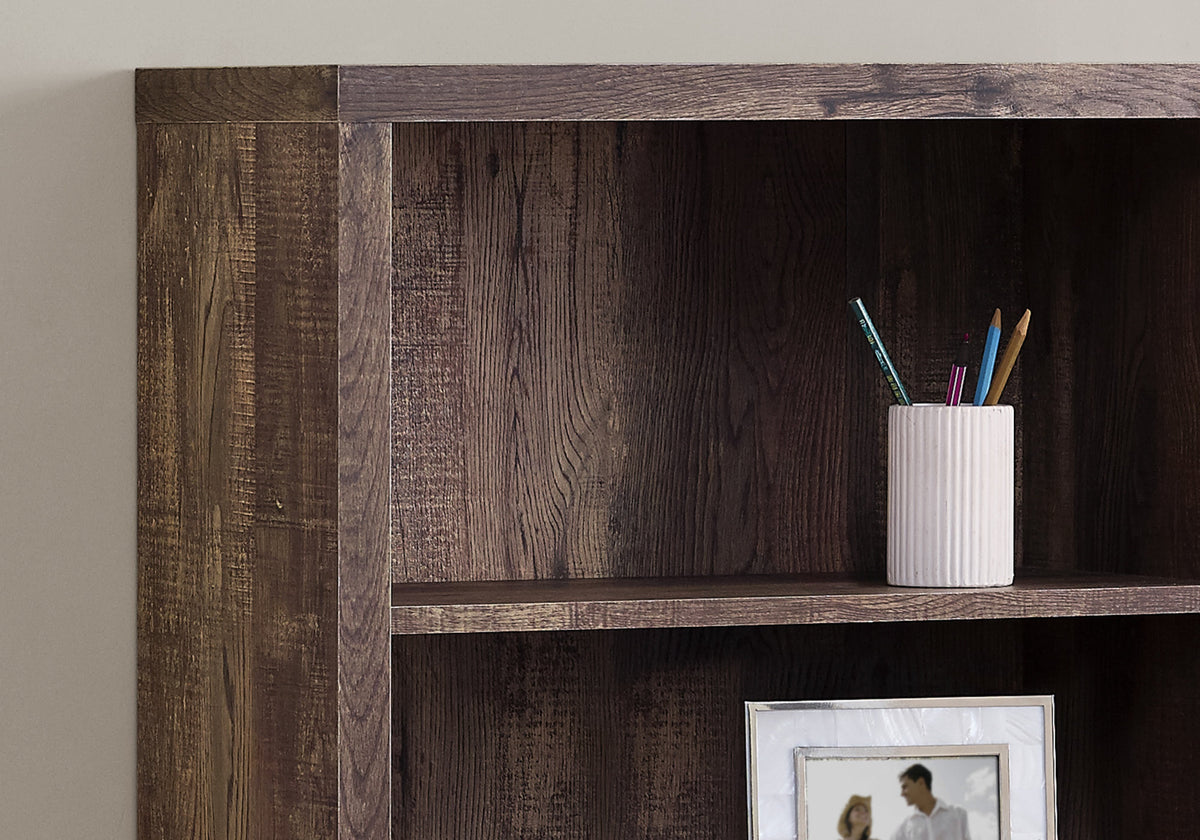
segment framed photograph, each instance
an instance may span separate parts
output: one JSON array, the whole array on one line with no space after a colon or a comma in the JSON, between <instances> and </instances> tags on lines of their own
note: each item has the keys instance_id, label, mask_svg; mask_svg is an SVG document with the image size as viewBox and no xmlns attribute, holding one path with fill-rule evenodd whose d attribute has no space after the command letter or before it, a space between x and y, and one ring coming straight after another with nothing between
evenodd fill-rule
<instances>
[{"instance_id":1,"label":"framed photograph","mask_svg":"<svg viewBox=\"0 0 1200 840\"><path fill-rule=\"evenodd\" d=\"M893 792L906 790L903 781L910 774L931 779L927 787L932 793L932 780L936 779L937 801L942 803L937 816L930 815L930 820L960 824L970 840L1010 840L1008 744L959 746L832 748L796 748L795 753L798 840L822 840L827 837L890 838L901 825L923 839L927 820L917 816L916 808ZM862 795L859 790L886 792L882 795Z\"/></svg>"},{"instance_id":2,"label":"framed photograph","mask_svg":"<svg viewBox=\"0 0 1200 840\"><path fill-rule=\"evenodd\" d=\"M750 840L830 840L929 836L931 828L940 837L968 836L971 840L1056 840L1054 769L1053 698L1046 696L746 703L748 808ZM870 828L864 833L864 816Z\"/></svg>"}]
</instances>

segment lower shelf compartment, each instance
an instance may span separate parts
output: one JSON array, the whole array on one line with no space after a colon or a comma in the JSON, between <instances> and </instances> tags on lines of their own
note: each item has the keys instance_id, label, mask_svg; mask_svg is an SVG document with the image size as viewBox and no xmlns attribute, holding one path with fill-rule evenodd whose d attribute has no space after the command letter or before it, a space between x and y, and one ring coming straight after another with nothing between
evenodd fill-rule
<instances>
[{"instance_id":1,"label":"lower shelf compartment","mask_svg":"<svg viewBox=\"0 0 1200 840\"><path fill-rule=\"evenodd\" d=\"M476 633L539 630L584 630L786 624L822 624L896 621L1096 616L1200 612L1200 582L1132 576L1076 575L1020 575L1012 587L977 589L910 589L834 576L756 576L679 579L604 579L487 582L444 584L398 584L393 587L391 617L392 635L439 633Z\"/></svg>"},{"instance_id":2,"label":"lower shelf compartment","mask_svg":"<svg viewBox=\"0 0 1200 840\"><path fill-rule=\"evenodd\" d=\"M1200 658L1194 654L1200 615L1059 619L609 631L406 636L393 638L393 838L416 840L507 838L676 838L726 840L747 836L744 711L745 701L1047 694L1055 696L1059 839L1105 837L1188 837L1200 821L1200 800L1194 796L1193 756L1200 753Z\"/></svg>"}]
</instances>

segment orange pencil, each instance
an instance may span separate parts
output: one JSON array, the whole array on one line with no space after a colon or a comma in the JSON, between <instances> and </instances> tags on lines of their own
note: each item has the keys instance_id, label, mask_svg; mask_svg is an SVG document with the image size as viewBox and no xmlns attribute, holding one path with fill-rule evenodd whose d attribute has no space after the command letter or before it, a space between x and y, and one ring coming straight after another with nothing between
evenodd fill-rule
<instances>
[{"instance_id":1,"label":"orange pencil","mask_svg":"<svg viewBox=\"0 0 1200 840\"><path fill-rule=\"evenodd\" d=\"M1031 312L1027 309L1015 327L996 370L985 400L983 405L996 405L1006 384L1026 336Z\"/></svg>"}]
</instances>

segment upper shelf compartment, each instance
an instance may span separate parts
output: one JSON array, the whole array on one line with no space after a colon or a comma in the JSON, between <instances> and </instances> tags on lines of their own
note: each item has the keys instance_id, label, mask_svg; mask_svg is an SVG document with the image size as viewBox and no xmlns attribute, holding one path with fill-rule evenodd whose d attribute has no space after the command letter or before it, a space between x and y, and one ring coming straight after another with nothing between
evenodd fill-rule
<instances>
[{"instance_id":1,"label":"upper shelf compartment","mask_svg":"<svg viewBox=\"0 0 1200 840\"><path fill-rule=\"evenodd\" d=\"M1200 115L1200 67L1193 65L997 64L868 65L719 65L355 66L138 70L136 104L138 122L313 121L369 122L599 120L711 120L1118 117L1192 117Z\"/></svg>"},{"instance_id":2,"label":"upper shelf compartment","mask_svg":"<svg viewBox=\"0 0 1200 840\"><path fill-rule=\"evenodd\" d=\"M1028 307L1035 322L1004 396L1017 410L1018 567L1193 578L1200 535L1200 370L1186 364L1200 335L1194 224L1200 212L1200 120L920 120L841 122L799 120L405 124L393 127L392 514L393 581L414 583L583 578L657 578L832 573L883 579L887 404L893 401L845 304L854 295L866 300L916 401L939 399L962 332L981 330L998 306L1011 324Z\"/></svg>"}]
</instances>

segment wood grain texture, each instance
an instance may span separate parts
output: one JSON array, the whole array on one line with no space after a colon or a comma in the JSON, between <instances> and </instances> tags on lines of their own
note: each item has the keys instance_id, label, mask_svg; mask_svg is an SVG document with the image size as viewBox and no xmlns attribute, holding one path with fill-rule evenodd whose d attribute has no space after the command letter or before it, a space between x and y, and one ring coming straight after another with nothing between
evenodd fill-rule
<instances>
[{"instance_id":1,"label":"wood grain texture","mask_svg":"<svg viewBox=\"0 0 1200 840\"><path fill-rule=\"evenodd\" d=\"M603 65L340 67L340 117L347 121L540 120L688 120L901 119L939 117L1155 117L1200 115L1200 68L1194 65L978 64L899 65L837 64L833 65Z\"/></svg>"},{"instance_id":2,"label":"wood grain texture","mask_svg":"<svg viewBox=\"0 0 1200 840\"><path fill-rule=\"evenodd\" d=\"M1183 583L1168 579L1112 576L1034 576L1021 578L1011 587L969 590L909 589L826 576L786 577L758 575L736 578L593 580L440 584L400 584L393 587L392 632L396 634L429 633L467 633L571 629L584 630L634 628L784 624L824 624L899 621L1025 618L1044 616L1087 616L1200 612L1200 583Z\"/></svg>"},{"instance_id":3,"label":"wood grain texture","mask_svg":"<svg viewBox=\"0 0 1200 840\"><path fill-rule=\"evenodd\" d=\"M138 123L245 122L332 122L337 120L337 72L334 66L309 66L305 67L263 67L168 69L139 69L135 75L135 114Z\"/></svg>"},{"instance_id":4,"label":"wood grain texture","mask_svg":"<svg viewBox=\"0 0 1200 840\"><path fill-rule=\"evenodd\" d=\"M277 752L279 767L271 777L270 802L275 832L285 837L329 837L336 829L337 748L329 735L336 727L338 501L337 282L337 130L333 125L259 125L257 135L259 211L256 226L255 343L257 414L256 548L260 564L254 579L264 606L252 630L261 659L271 674L256 696L262 723L256 748L268 757Z\"/></svg>"},{"instance_id":5,"label":"wood grain texture","mask_svg":"<svg viewBox=\"0 0 1200 840\"><path fill-rule=\"evenodd\" d=\"M395 225L394 580L417 581L846 570L854 564L846 549L847 478L840 451L845 403L843 255L843 137L838 127L639 124L493 125L397 126Z\"/></svg>"},{"instance_id":6,"label":"wood grain texture","mask_svg":"<svg viewBox=\"0 0 1200 840\"><path fill-rule=\"evenodd\" d=\"M1027 241L1030 305L1042 314L1021 356L1043 362L1026 365L1023 399L1041 408L1026 414L1026 439L1044 442L1037 458L1028 458L1028 480L1033 504L1026 506L1027 531L1038 536L1027 552L1029 562L1051 567L1193 576L1200 572L1195 546L1200 537L1200 383L1200 319L1196 285L1200 262L1195 246L1200 228L1200 167L1193 153L1200 139L1200 128L1189 122L1120 123L1103 121L1086 125L1026 125Z\"/></svg>"},{"instance_id":7,"label":"wood grain texture","mask_svg":"<svg viewBox=\"0 0 1200 840\"><path fill-rule=\"evenodd\" d=\"M335 188L336 135L331 129L236 126L143 127L139 131L139 830L145 836L326 838L335 832L337 813L336 694L336 357Z\"/></svg>"},{"instance_id":8,"label":"wood grain texture","mask_svg":"<svg viewBox=\"0 0 1200 840\"><path fill-rule=\"evenodd\" d=\"M255 241L254 214L241 200L253 196L254 132L225 128L203 133L144 129L139 132L139 399L138 768L139 832L147 836L184 836L194 830L212 836L251 836L262 824L246 793L259 781L251 755L254 719L248 700L252 678L249 634L238 618L252 609L254 496L242 490L253 483L255 442L253 357L247 350L253 329L254 301L249 291ZM210 185L204 196L188 187L196 179ZM186 225L189 241L178 242L175 230Z\"/></svg>"},{"instance_id":9,"label":"wood grain texture","mask_svg":"<svg viewBox=\"0 0 1200 840\"><path fill-rule=\"evenodd\" d=\"M1193 757L1200 753L1200 724L1197 720L1197 688L1200 684L1200 657L1195 656L1195 642L1200 636L1200 619L1192 615L1155 619L1142 619L1116 629L1125 641L1128 665L1118 674L1127 675L1120 683L1103 687L1118 692L1127 688L1127 706L1122 708L1117 742L1129 753L1131 776L1146 780L1132 807L1128 791L1122 791L1124 806L1119 824L1125 834L1148 832L1150 836L1186 836L1200 821L1200 798L1187 794L1189 784L1194 791ZM1161 802L1163 807L1150 810L1137 806L1148 800ZM1106 673L1101 664L1096 673Z\"/></svg>"},{"instance_id":10,"label":"wood grain texture","mask_svg":"<svg viewBox=\"0 0 1200 840\"><path fill-rule=\"evenodd\" d=\"M746 826L744 701L1010 693L1021 686L1020 626L1009 622L971 622L964 624L887 625L883 627L792 627L417 637L394 639L397 798L393 834L396 840L595 837L722 838L744 836Z\"/></svg>"},{"instance_id":11,"label":"wood grain texture","mask_svg":"<svg viewBox=\"0 0 1200 840\"><path fill-rule=\"evenodd\" d=\"M699 65L603 65L343 66L161 69L139 69L136 79L136 113L138 122L320 121L393 122L500 120L689 120L900 119L942 117L1190 117L1200 115L1200 70L1195 65L1007 64L945 64Z\"/></svg>"},{"instance_id":12,"label":"wood grain texture","mask_svg":"<svg viewBox=\"0 0 1200 840\"><path fill-rule=\"evenodd\" d=\"M411 581L844 571L883 576L887 392L860 336L846 331L845 298L864 296L915 398L938 401L961 333L975 331L976 354L993 308L1007 312L1006 332L1026 306L1035 311L1030 337L1004 395L1017 415L1017 565L1194 577L1200 429L1196 307L1190 306L1197 218L1195 129L1187 122L867 122L846 127L846 161L821 124L401 126L407 145L396 166L411 174L397 189L396 353L394 578Z\"/></svg>"},{"instance_id":13,"label":"wood grain texture","mask_svg":"<svg viewBox=\"0 0 1200 840\"><path fill-rule=\"evenodd\" d=\"M391 176L391 130L389 125L344 125L339 128L338 333L339 402L338 423L339 504L338 508L339 582L338 662L339 824L339 840L387 840L390 830L391 777L390 768L390 648L388 631L390 579L390 470Z\"/></svg>"},{"instance_id":14,"label":"wood grain texture","mask_svg":"<svg viewBox=\"0 0 1200 840\"><path fill-rule=\"evenodd\" d=\"M914 122L874 123L847 127L856 157L847 162L852 183L869 194L852 202L850 241L872 256L851 256L848 265L856 285L850 294L863 297L914 403L944 403L949 373L965 332L973 338L964 392L973 396L986 329L997 306L1007 315L1003 332L1008 333L1027 304L1022 254L1022 169L1020 123L1006 121ZM886 511L887 405L894 401L863 338L854 335L853 360L857 398L867 403L870 428L854 429L855 474L872 476L875 482L868 487L876 511ZM1019 364L1004 392L1003 402L1014 406L1016 511L1024 509L1023 468L1026 461ZM882 553L886 545L886 522L882 516L875 522L874 545ZM1023 556L1020 520L1013 541L1017 559ZM870 532L860 537L860 547L871 548Z\"/></svg>"},{"instance_id":15,"label":"wood grain texture","mask_svg":"<svg viewBox=\"0 0 1200 840\"><path fill-rule=\"evenodd\" d=\"M1051 694L1056 698L1058 837L1079 840L1116 832L1133 837L1148 826L1161 836L1186 837L1198 816L1189 764L1200 732L1194 713L1195 657L1188 654L1200 617L1195 615L899 624L408 637L394 640L396 774L407 783L397 788L394 838L739 837L746 825L744 701ZM1147 796L1162 806L1147 808Z\"/></svg>"},{"instance_id":16,"label":"wood grain texture","mask_svg":"<svg viewBox=\"0 0 1200 840\"><path fill-rule=\"evenodd\" d=\"M743 701L1049 692L1059 699L1060 837L1190 836L1199 818L1189 762L1199 748L1194 647L1200 610L1200 325L1196 286L1200 214L1199 124L1193 120L908 121L912 116L1198 116L1195 66L844 66L826 67L343 68L340 107L330 68L139 73L139 833L148 837L263 838L396 838L735 837L745 832ZM1008 395L1019 411L1020 566L1054 571L999 590L902 590L883 586L884 390L844 302L863 295L918 397L939 397L959 330L982 329L994 308L1035 313ZM341 115L400 124L336 126Z\"/></svg>"},{"instance_id":17,"label":"wood grain texture","mask_svg":"<svg viewBox=\"0 0 1200 840\"><path fill-rule=\"evenodd\" d=\"M1029 692L1051 692L1055 695L1057 740L1059 838L1075 840L1111 835L1181 837L1191 834L1200 814L1200 804L1191 793L1195 781L1188 766L1200 745L1200 732L1195 713L1195 693L1200 671L1193 647L1200 625L1198 616L1162 616L1109 619L1035 621L1025 624L1025 681Z\"/></svg>"}]
</instances>

